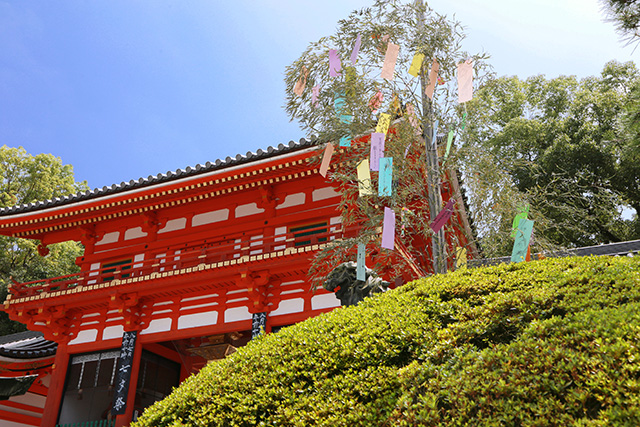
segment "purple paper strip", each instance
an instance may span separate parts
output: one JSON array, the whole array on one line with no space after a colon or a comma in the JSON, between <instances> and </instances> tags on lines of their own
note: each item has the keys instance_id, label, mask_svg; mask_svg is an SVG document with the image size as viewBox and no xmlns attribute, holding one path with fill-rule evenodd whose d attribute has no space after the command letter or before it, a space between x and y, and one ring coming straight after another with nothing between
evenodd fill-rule
<instances>
[{"instance_id":1,"label":"purple paper strip","mask_svg":"<svg viewBox=\"0 0 640 427\"><path fill-rule=\"evenodd\" d=\"M337 50L331 49L329 51L329 66L330 76L332 77L336 77L340 75L341 67L341 61L339 56Z\"/></svg>"},{"instance_id":2,"label":"purple paper strip","mask_svg":"<svg viewBox=\"0 0 640 427\"><path fill-rule=\"evenodd\" d=\"M394 250L395 232L395 214L393 210L385 206L384 211L384 215L382 237L381 247L384 248Z\"/></svg>"},{"instance_id":3,"label":"purple paper strip","mask_svg":"<svg viewBox=\"0 0 640 427\"><path fill-rule=\"evenodd\" d=\"M436 234L440 230L449 219L454 212L453 207L455 203L455 199L450 199L446 206L444 208L437 216L433 222L430 227Z\"/></svg>"},{"instance_id":4,"label":"purple paper strip","mask_svg":"<svg viewBox=\"0 0 640 427\"><path fill-rule=\"evenodd\" d=\"M362 35L358 34L355 43L351 56L351 61L352 65L355 65L357 60L358 55L361 45L361 36Z\"/></svg>"},{"instance_id":5,"label":"purple paper strip","mask_svg":"<svg viewBox=\"0 0 640 427\"><path fill-rule=\"evenodd\" d=\"M379 171L379 159L384 156L385 134L381 133L372 133L371 136L370 159L370 170L375 171Z\"/></svg>"}]
</instances>

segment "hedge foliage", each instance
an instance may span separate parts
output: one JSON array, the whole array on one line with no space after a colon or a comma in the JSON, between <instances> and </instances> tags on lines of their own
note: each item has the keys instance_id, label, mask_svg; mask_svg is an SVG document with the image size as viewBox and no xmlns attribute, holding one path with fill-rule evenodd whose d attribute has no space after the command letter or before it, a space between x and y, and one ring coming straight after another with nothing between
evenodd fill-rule
<instances>
[{"instance_id":1,"label":"hedge foliage","mask_svg":"<svg viewBox=\"0 0 640 427\"><path fill-rule=\"evenodd\" d=\"M342 308L259 338L226 359L206 366L199 374L189 378L167 398L148 409L135 426L568 426L640 425L640 258L591 257L556 259L467 270L422 279L363 302L354 307Z\"/></svg>"}]
</instances>

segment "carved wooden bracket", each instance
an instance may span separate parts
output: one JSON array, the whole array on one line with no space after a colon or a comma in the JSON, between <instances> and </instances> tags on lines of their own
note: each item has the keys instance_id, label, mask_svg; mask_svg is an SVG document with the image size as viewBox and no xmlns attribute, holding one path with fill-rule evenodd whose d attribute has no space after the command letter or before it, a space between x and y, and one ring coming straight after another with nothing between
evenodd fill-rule
<instances>
[{"instance_id":1,"label":"carved wooden bracket","mask_svg":"<svg viewBox=\"0 0 640 427\"><path fill-rule=\"evenodd\" d=\"M240 288L247 289L250 301L249 310L251 313L255 313L269 311L267 307L268 302L267 301L269 284L271 276L268 271L250 272L246 268L241 271L240 276L236 281L236 285Z\"/></svg>"},{"instance_id":2,"label":"carved wooden bracket","mask_svg":"<svg viewBox=\"0 0 640 427\"><path fill-rule=\"evenodd\" d=\"M257 207L265 209L267 216L271 216L275 213L275 209L278 203L278 200L276 196L272 185L267 185L259 188L259 191L261 198L257 203Z\"/></svg>"},{"instance_id":3,"label":"carved wooden bracket","mask_svg":"<svg viewBox=\"0 0 640 427\"><path fill-rule=\"evenodd\" d=\"M137 293L113 293L109 302L109 308L116 309L121 313L124 319L124 331L141 331L148 325L152 309L152 304L143 299L139 299Z\"/></svg>"},{"instance_id":4,"label":"carved wooden bracket","mask_svg":"<svg viewBox=\"0 0 640 427\"><path fill-rule=\"evenodd\" d=\"M167 220L160 220L157 215L157 211L150 211L142 214L142 231L151 234L157 234L158 230L162 228L165 224Z\"/></svg>"}]
</instances>

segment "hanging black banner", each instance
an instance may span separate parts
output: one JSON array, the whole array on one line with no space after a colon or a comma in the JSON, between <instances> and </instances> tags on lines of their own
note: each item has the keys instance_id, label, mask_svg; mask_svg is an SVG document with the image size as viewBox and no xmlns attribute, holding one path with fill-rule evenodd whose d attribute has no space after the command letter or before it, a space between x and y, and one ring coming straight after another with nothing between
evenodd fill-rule
<instances>
[{"instance_id":1,"label":"hanging black banner","mask_svg":"<svg viewBox=\"0 0 640 427\"><path fill-rule=\"evenodd\" d=\"M252 339L257 337L264 330L266 330L267 316L267 312L262 312L260 313L253 313L252 318Z\"/></svg>"},{"instance_id":2,"label":"hanging black banner","mask_svg":"<svg viewBox=\"0 0 640 427\"><path fill-rule=\"evenodd\" d=\"M131 332L124 332L123 336L121 349L116 376L116 380L114 386L115 390L111 414L117 415L124 414L126 409L126 403L131 375L136 338L137 338L137 331Z\"/></svg>"}]
</instances>

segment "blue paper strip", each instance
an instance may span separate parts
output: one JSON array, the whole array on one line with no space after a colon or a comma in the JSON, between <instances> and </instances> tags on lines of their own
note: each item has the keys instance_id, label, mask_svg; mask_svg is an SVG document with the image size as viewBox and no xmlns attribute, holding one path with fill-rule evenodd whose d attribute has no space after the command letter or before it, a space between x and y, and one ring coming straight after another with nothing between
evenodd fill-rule
<instances>
[{"instance_id":1,"label":"blue paper strip","mask_svg":"<svg viewBox=\"0 0 640 427\"><path fill-rule=\"evenodd\" d=\"M533 229L534 221L524 218L520 220L516 232L515 240L513 249L511 257L511 262L523 262L525 259L530 241Z\"/></svg>"},{"instance_id":2,"label":"blue paper strip","mask_svg":"<svg viewBox=\"0 0 640 427\"><path fill-rule=\"evenodd\" d=\"M365 267L365 262L366 253L364 244L359 243L358 246L356 272L356 279L362 281L366 280L365 270L366 266Z\"/></svg>"},{"instance_id":3,"label":"blue paper strip","mask_svg":"<svg viewBox=\"0 0 640 427\"><path fill-rule=\"evenodd\" d=\"M339 144L339 146L344 147L350 147L351 145L351 138L348 136L344 136L340 139Z\"/></svg>"},{"instance_id":4,"label":"blue paper strip","mask_svg":"<svg viewBox=\"0 0 640 427\"><path fill-rule=\"evenodd\" d=\"M436 147L437 145L437 133L439 122L437 119L434 123L433 129L432 140L432 147Z\"/></svg>"},{"instance_id":5,"label":"blue paper strip","mask_svg":"<svg viewBox=\"0 0 640 427\"><path fill-rule=\"evenodd\" d=\"M379 159L379 173L378 190L379 196L392 196L392 181L393 159L392 157L384 157Z\"/></svg>"}]
</instances>

